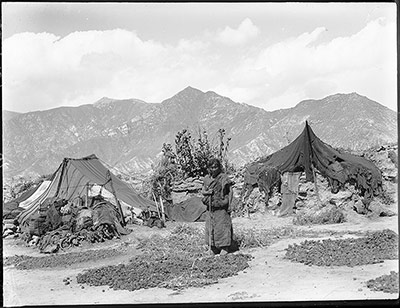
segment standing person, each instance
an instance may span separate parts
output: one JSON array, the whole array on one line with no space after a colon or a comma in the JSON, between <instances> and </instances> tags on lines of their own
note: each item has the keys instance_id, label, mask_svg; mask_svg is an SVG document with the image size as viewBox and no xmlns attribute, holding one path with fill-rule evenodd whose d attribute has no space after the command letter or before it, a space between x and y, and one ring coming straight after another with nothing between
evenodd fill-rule
<instances>
[{"instance_id":1,"label":"standing person","mask_svg":"<svg viewBox=\"0 0 400 308\"><path fill-rule=\"evenodd\" d=\"M202 190L203 197L202 201L207 207L209 214L206 219L205 238L207 245L211 245L211 249L214 254L227 254L232 243L233 234L232 221L228 210L229 204L229 195L232 183L226 174L222 172L222 165L220 160L216 158L212 158L208 163L209 169L209 174L204 178L204 182Z\"/></svg>"}]
</instances>

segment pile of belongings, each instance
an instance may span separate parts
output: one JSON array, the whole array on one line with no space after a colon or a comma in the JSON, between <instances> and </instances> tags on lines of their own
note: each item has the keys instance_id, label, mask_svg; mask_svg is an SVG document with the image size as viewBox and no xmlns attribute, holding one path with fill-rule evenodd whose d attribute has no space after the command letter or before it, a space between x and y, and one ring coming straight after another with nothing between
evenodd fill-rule
<instances>
[{"instance_id":1,"label":"pile of belongings","mask_svg":"<svg viewBox=\"0 0 400 308\"><path fill-rule=\"evenodd\" d=\"M118 238L122 235L129 234L131 231L123 227L120 222L121 219L120 214L113 204L107 201L100 195L89 198L87 207L85 203L79 196L71 202L63 199L57 200L48 199L40 206L40 210L30 218L27 232L27 242L32 242L32 239L39 239L33 242L39 246L40 252L47 253L53 253L71 246L78 246L84 241L93 243Z\"/></svg>"},{"instance_id":2,"label":"pile of belongings","mask_svg":"<svg viewBox=\"0 0 400 308\"><path fill-rule=\"evenodd\" d=\"M19 205L22 203L35 193L38 187L34 185L28 189L24 191L16 198L11 201L3 202L2 210L3 226L3 238L8 237L18 237L20 229L18 223L17 216L25 209Z\"/></svg>"},{"instance_id":3,"label":"pile of belongings","mask_svg":"<svg viewBox=\"0 0 400 308\"><path fill-rule=\"evenodd\" d=\"M152 211L148 209L144 209L140 214L139 218L142 220L143 220L143 225L152 228L155 226L161 229L165 227L165 223L164 222L155 211Z\"/></svg>"},{"instance_id":4,"label":"pile of belongings","mask_svg":"<svg viewBox=\"0 0 400 308\"><path fill-rule=\"evenodd\" d=\"M14 219L4 219L3 222L3 231L2 236L3 238L10 237L18 237L19 235L18 231L19 231L18 221Z\"/></svg>"}]
</instances>

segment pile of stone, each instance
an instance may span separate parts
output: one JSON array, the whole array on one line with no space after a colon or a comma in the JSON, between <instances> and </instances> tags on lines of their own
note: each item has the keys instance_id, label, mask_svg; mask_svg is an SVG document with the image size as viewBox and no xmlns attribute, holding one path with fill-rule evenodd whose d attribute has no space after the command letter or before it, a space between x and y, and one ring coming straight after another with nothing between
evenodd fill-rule
<instances>
[{"instance_id":1,"label":"pile of stone","mask_svg":"<svg viewBox=\"0 0 400 308\"><path fill-rule=\"evenodd\" d=\"M193 178L191 177L184 180L179 180L174 182L172 186L171 196L173 204L177 204L188 199L193 196L197 196L200 197L201 195L201 190L203 185L203 181L202 178Z\"/></svg>"},{"instance_id":2,"label":"pile of stone","mask_svg":"<svg viewBox=\"0 0 400 308\"><path fill-rule=\"evenodd\" d=\"M14 219L7 219L3 220L3 228L2 237L4 238L13 237L18 237L19 235L19 228Z\"/></svg>"}]
</instances>

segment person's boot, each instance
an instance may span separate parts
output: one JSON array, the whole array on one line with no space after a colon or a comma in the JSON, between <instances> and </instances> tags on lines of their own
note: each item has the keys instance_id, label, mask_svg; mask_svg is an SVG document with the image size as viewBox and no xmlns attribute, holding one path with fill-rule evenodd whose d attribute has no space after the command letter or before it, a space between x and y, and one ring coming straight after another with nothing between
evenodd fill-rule
<instances>
[{"instance_id":1,"label":"person's boot","mask_svg":"<svg viewBox=\"0 0 400 308\"><path fill-rule=\"evenodd\" d=\"M219 254L221 250L214 246L211 246L211 251L210 255L219 255Z\"/></svg>"},{"instance_id":2,"label":"person's boot","mask_svg":"<svg viewBox=\"0 0 400 308\"><path fill-rule=\"evenodd\" d=\"M222 249L220 253L221 256L228 254L228 251L226 249Z\"/></svg>"}]
</instances>

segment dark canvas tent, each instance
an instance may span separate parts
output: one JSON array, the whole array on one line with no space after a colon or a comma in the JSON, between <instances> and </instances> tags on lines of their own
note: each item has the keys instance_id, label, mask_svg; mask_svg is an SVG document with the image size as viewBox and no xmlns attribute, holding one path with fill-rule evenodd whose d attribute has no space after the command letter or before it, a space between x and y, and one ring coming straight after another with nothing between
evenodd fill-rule
<instances>
[{"instance_id":1,"label":"dark canvas tent","mask_svg":"<svg viewBox=\"0 0 400 308\"><path fill-rule=\"evenodd\" d=\"M363 196L365 201L369 202L374 195L380 194L382 187L382 180L381 171L370 161L362 157L346 153L342 153L320 140L314 133L306 120L305 127L301 134L291 143L287 146L278 151L247 166L245 174L245 185L250 186L258 186L262 189L269 191L270 187L264 187L275 183L272 179L276 178L275 173L282 174L286 172L305 172L307 181L313 181L314 177L313 168L317 169L322 175L327 178L334 192L348 182L353 183Z\"/></svg>"},{"instance_id":2,"label":"dark canvas tent","mask_svg":"<svg viewBox=\"0 0 400 308\"><path fill-rule=\"evenodd\" d=\"M120 180L114 175L101 163L94 154L80 159L65 158L52 177L51 182L44 192L31 202L27 208L18 216L19 223L23 225L28 222L30 216L38 211L41 205L49 198L58 199L71 200L77 197L84 197L87 193L88 185L95 184L100 186L104 191L115 195L120 202L124 202L133 208L157 210L153 202L140 196L131 188L126 184Z\"/></svg>"},{"instance_id":3,"label":"dark canvas tent","mask_svg":"<svg viewBox=\"0 0 400 308\"><path fill-rule=\"evenodd\" d=\"M183 222L205 221L206 206L202 203L202 198L195 196L190 198L177 204L171 204L166 206L166 214L170 220L174 221Z\"/></svg>"}]
</instances>

